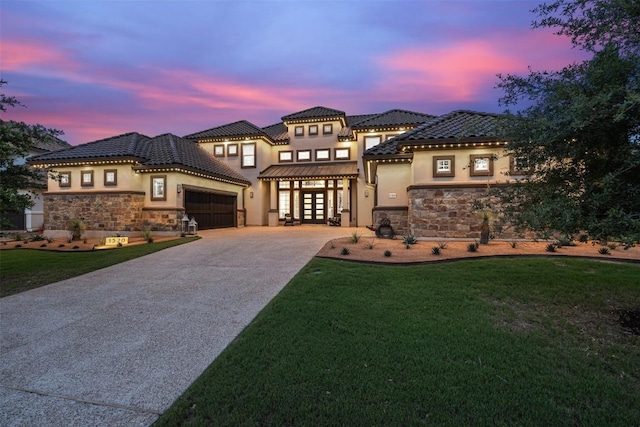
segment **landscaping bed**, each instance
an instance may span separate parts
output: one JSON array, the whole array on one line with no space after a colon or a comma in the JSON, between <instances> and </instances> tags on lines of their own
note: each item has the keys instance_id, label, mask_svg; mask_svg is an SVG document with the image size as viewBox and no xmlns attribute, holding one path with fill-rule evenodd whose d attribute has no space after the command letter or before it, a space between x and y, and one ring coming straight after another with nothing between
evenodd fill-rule
<instances>
[{"instance_id":1,"label":"landscaping bed","mask_svg":"<svg viewBox=\"0 0 640 427\"><path fill-rule=\"evenodd\" d=\"M408 249L401 236L395 239L377 238L373 235L364 234L355 243L353 235L331 240L316 255L323 258L331 258L378 263L391 263L395 264L433 262L464 258L472 258L496 256L567 256L595 258L613 260L626 260L640 262L640 247L636 246L626 249L621 245L611 244L607 246L595 242L575 243L571 246L567 245L559 245L553 241L505 241L493 240L485 245L478 245L475 252L469 251L469 245L475 243L473 240L466 241L436 240L419 240L414 244L410 244ZM385 256L386 251L390 251L390 256ZM433 253L436 246L438 254ZM553 245L552 252L549 245Z\"/></svg>"}]
</instances>

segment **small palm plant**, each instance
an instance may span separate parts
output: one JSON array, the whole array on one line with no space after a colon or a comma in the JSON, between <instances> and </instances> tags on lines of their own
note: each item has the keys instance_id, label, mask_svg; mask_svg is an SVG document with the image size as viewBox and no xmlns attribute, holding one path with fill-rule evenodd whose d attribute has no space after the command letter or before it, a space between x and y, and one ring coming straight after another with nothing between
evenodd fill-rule
<instances>
[{"instance_id":1,"label":"small palm plant","mask_svg":"<svg viewBox=\"0 0 640 427\"><path fill-rule=\"evenodd\" d=\"M81 240L82 234L85 230L85 225L81 218L74 218L69 222L68 226L68 230L70 233L70 239L75 241L76 240Z\"/></svg>"}]
</instances>

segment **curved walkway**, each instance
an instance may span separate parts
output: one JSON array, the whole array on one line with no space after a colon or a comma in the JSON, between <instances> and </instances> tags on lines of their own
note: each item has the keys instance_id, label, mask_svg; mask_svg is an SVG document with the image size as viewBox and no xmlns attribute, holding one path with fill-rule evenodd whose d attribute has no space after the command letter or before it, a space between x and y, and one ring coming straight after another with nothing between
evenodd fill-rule
<instances>
[{"instance_id":1,"label":"curved walkway","mask_svg":"<svg viewBox=\"0 0 640 427\"><path fill-rule=\"evenodd\" d=\"M330 239L348 235L355 229L322 226L256 227L205 231L200 233L204 239L16 295L0 299L1 365L0 378L0 426L68 426L72 425L145 426L154 422L284 286L318 251Z\"/></svg>"}]
</instances>

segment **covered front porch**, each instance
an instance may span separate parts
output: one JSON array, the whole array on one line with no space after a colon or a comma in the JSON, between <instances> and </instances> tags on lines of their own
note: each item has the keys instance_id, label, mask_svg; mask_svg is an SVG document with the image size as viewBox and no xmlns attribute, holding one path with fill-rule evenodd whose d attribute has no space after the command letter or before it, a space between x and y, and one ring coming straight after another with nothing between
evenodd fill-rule
<instances>
[{"instance_id":1,"label":"covered front porch","mask_svg":"<svg viewBox=\"0 0 640 427\"><path fill-rule=\"evenodd\" d=\"M330 164L280 165L271 166L260 174L259 179L269 182L269 226L276 226L284 223L286 216L290 215L294 223L307 224L327 224L331 219L334 224L338 222L343 227L349 227L351 220L351 192L358 174L356 161Z\"/></svg>"}]
</instances>

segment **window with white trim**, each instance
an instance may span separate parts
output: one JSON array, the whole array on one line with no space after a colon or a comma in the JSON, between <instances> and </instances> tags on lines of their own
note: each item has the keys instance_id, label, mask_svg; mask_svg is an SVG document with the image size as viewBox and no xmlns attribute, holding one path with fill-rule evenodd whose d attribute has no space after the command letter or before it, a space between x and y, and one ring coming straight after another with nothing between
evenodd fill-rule
<instances>
[{"instance_id":1,"label":"window with white trim","mask_svg":"<svg viewBox=\"0 0 640 427\"><path fill-rule=\"evenodd\" d=\"M242 161L241 168L256 168L256 143L243 143L241 146L241 151Z\"/></svg>"}]
</instances>

